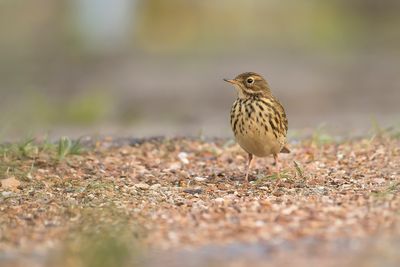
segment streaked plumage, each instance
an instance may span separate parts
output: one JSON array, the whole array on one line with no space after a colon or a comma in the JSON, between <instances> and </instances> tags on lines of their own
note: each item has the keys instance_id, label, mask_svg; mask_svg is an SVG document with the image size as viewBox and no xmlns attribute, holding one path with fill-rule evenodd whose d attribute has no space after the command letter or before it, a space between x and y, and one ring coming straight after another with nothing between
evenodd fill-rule
<instances>
[{"instance_id":1,"label":"streaked plumage","mask_svg":"<svg viewBox=\"0 0 400 267\"><path fill-rule=\"evenodd\" d=\"M248 167L245 179L248 180L248 175L254 155L258 157L265 157L272 154L277 162L277 156L279 152L289 153L289 151L286 146L286 136L288 128L288 121L283 107L279 102L272 94L268 84L263 77L256 73L252 72L247 72L239 75L234 79L225 81L232 83L236 89L238 94L238 98L233 104L230 116L230 121L235 138L239 144L249 155L249 160Z\"/></svg>"}]
</instances>

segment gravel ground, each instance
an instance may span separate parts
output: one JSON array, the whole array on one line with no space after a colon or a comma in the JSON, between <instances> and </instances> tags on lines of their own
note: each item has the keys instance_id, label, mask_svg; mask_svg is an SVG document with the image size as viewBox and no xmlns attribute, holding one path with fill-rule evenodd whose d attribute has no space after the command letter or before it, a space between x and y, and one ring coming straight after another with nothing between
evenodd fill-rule
<instances>
[{"instance_id":1,"label":"gravel ground","mask_svg":"<svg viewBox=\"0 0 400 267\"><path fill-rule=\"evenodd\" d=\"M95 259L101 263L90 266L132 266L132 262L142 266L249 266L288 266L294 263L298 266L398 266L400 258L397 252L400 247L400 197L400 139L383 136L368 139L363 138L337 142L322 142L316 139L304 140L291 144L291 154L281 154L281 171L279 176L271 171L272 159L257 159L250 184L243 184L246 155L234 142L225 139L201 140L190 138L114 139L110 138L90 142L93 147L80 155L71 155L60 161L55 161L53 153L40 149L19 157L4 154L0 168L5 169L0 188L0 266L78 266L86 266Z\"/></svg>"}]
</instances>

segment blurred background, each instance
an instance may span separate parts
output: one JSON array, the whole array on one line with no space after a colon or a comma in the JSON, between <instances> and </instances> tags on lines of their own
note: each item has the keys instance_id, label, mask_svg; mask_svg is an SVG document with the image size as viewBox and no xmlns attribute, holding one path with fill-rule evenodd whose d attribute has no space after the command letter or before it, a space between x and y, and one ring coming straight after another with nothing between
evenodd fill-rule
<instances>
[{"instance_id":1,"label":"blurred background","mask_svg":"<svg viewBox=\"0 0 400 267\"><path fill-rule=\"evenodd\" d=\"M246 71L253 71L263 74L268 80L275 94L286 107L292 133L304 129L314 129L323 124L330 130L342 134L354 133L363 134L371 128L371 121L377 121L381 126L399 125L400 118L400 0L352 0L306 1L284 0L94 0L1 0L0 5L0 134L1 140L37 135L48 135L52 137L67 135L76 137L87 134L143 136L162 135L184 135L231 136L229 121L229 110L236 96L234 89L222 80Z\"/></svg>"}]
</instances>

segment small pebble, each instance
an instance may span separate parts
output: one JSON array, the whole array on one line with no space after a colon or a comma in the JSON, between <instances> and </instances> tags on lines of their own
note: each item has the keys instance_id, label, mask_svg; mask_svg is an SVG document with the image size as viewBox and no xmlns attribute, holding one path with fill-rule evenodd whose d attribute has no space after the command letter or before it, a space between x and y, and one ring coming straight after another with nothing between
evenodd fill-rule
<instances>
[{"instance_id":1,"label":"small pebble","mask_svg":"<svg viewBox=\"0 0 400 267\"><path fill-rule=\"evenodd\" d=\"M218 204L224 204L225 200L222 198L217 198L213 200L215 201L214 202Z\"/></svg>"},{"instance_id":2,"label":"small pebble","mask_svg":"<svg viewBox=\"0 0 400 267\"><path fill-rule=\"evenodd\" d=\"M151 191L152 190L156 190L160 188L161 186L161 184L154 184L150 186Z\"/></svg>"},{"instance_id":3,"label":"small pebble","mask_svg":"<svg viewBox=\"0 0 400 267\"><path fill-rule=\"evenodd\" d=\"M186 152L180 152L178 155L178 157L183 164L189 164L188 155Z\"/></svg>"},{"instance_id":4,"label":"small pebble","mask_svg":"<svg viewBox=\"0 0 400 267\"><path fill-rule=\"evenodd\" d=\"M13 193L14 192L7 191L3 191L2 194L3 197L8 197L12 195Z\"/></svg>"},{"instance_id":5,"label":"small pebble","mask_svg":"<svg viewBox=\"0 0 400 267\"><path fill-rule=\"evenodd\" d=\"M194 194L192 195L199 194L200 194L204 191L200 188L187 188L189 189L184 189L183 192L190 194Z\"/></svg>"},{"instance_id":6,"label":"small pebble","mask_svg":"<svg viewBox=\"0 0 400 267\"><path fill-rule=\"evenodd\" d=\"M137 183L139 184L135 184L135 187L140 189L145 190L149 189L150 187L148 184L144 183Z\"/></svg>"},{"instance_id":7,"label":"small pebble","mask_svg":"<svg viewBox=\"0 0 400 267\"><path fill-rule=\"evenodd\" d=\"M168 170L173 171L177 170L181 168L181 163L177 162L170 164Z\"/></svg>"},{"instance_id":8,"label":"small pebble","mask_svg":"<svg viewBox=\"0 0 400 267\"><path fill-rule=\"evenodd\" d=\"M207 180L207 178L203 177L195 177L194 180L198 182L203 182Z\"/></svg>"},{"instance_id":9,"label":"small pebble","mask_svg":"<svg viewBox=\"0 0 400 267\"><path fill-rule=\"evenodd\" d=\"M265 223L263 221L259 220L258 219L255 223L256 228L257 227L261 227L265 225Z\"/></svg>"}]
</instances>

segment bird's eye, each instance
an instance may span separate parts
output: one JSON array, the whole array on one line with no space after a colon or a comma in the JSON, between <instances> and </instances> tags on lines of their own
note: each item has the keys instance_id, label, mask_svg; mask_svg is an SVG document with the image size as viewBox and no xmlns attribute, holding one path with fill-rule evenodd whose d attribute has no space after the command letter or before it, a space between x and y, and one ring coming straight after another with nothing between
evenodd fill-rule
<instances>
[{"instance_id":1,"label":"bird's eye","mask_svg":"<svg viewBox=\"0 0 400 267\"><path fill-rule=\"evenodd\" d=\"M251 78L249 78L245 81L249 84L252 84L254 81L254 79L250 77Z\"/></svg>"}]
</instances>

